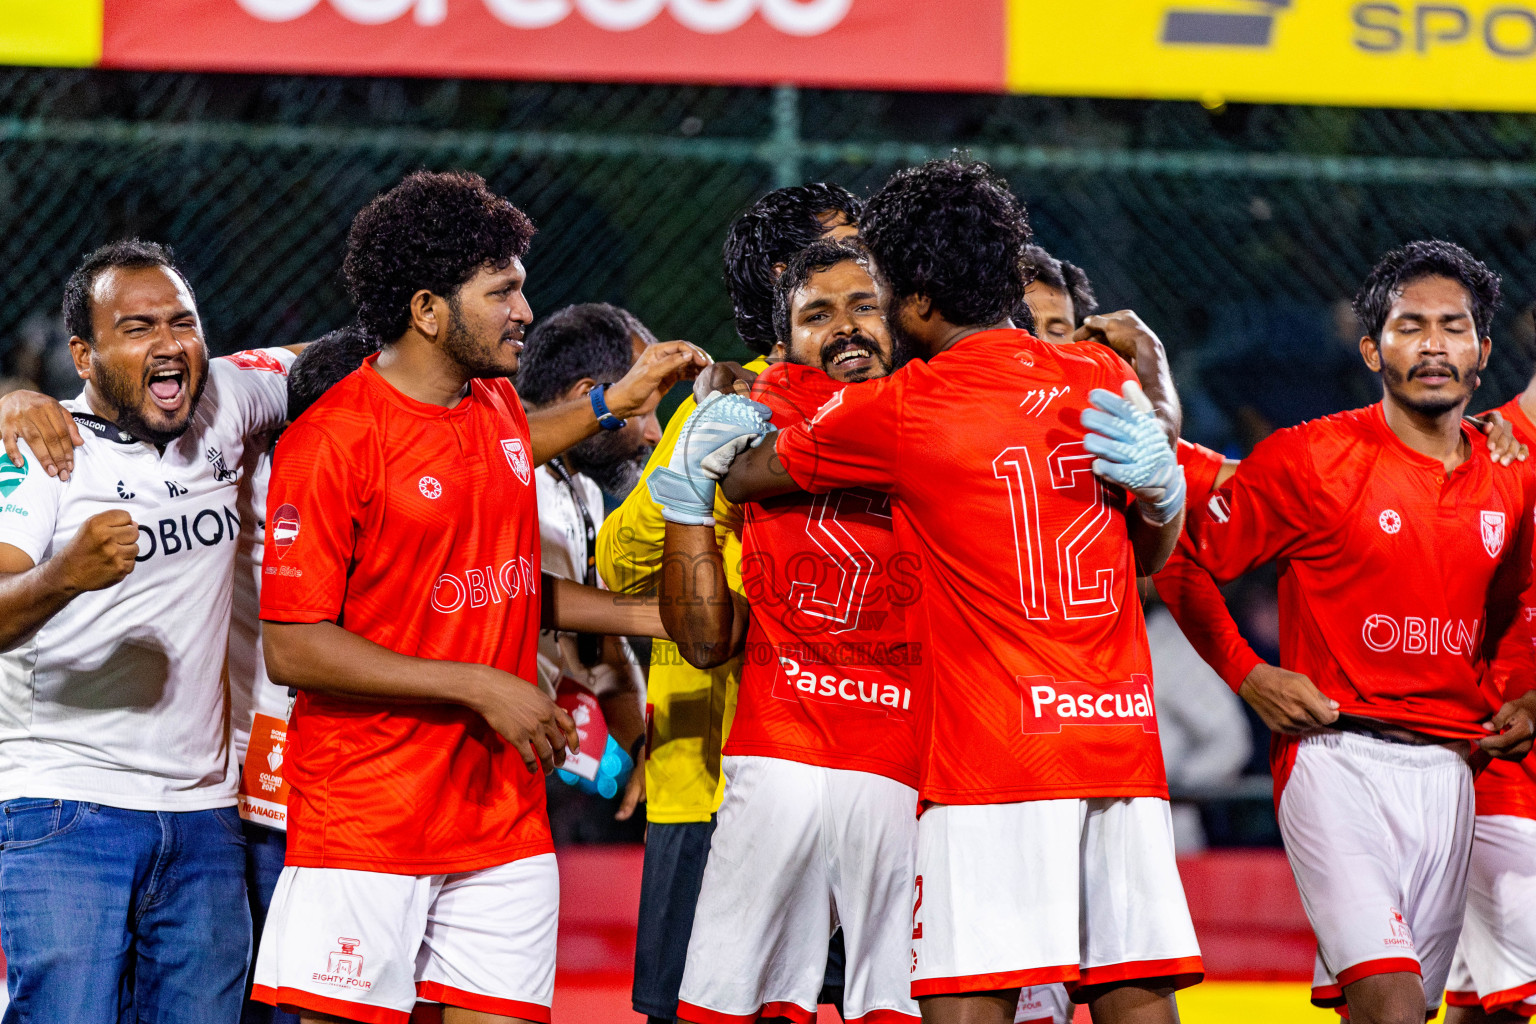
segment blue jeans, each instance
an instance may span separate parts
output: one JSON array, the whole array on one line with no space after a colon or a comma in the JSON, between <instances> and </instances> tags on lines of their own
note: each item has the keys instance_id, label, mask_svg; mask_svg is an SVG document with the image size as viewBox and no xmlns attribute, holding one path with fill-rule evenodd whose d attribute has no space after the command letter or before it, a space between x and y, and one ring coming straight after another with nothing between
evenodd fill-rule
<instances>
[{"instance_id":1,"label":"blue jeans","mask_svg":"<svg viewBox=\"0 0 1536 1024\"><path fill-rule=\"evenodd\" d=\"M255 941L251 957L251 969L253 973L261 937L276 884L284 865L286 849L286 833L249 822L242 822L247 843L246 864L246 879ZM299 1016L259 1002L247 1000L240 1024L299 1024Z\"/></svg>"},{"instance_id":2,"label":"blue jeans","mask_svg":"<svg viewBox=\"0 0 1536 1024\"><path fill-rule=\"evenodd\" d=\"M192 812L133 811L85 802L21 798L0 803L0 945L5 951L10 999L3 1024L236 1024L240 1017L252 933L245 889L245 841L234 807Z\"/></svg>"}]
</instances>

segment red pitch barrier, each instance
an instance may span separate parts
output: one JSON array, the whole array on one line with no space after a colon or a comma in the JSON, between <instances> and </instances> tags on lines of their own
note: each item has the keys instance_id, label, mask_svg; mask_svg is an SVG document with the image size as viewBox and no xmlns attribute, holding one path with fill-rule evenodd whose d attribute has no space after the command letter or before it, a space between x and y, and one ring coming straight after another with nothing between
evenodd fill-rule
<instances>
[{"instance_id":1,"label":"red pitch barrier","mask_svg":"<svg viewBox=\"0 0 1536 1024\"><path fill-rule=\"evenodd\" d=\"M1288 866L1281 850L1218 850L1180 860L1180 870L1210 981L1310 981L1315 945ZM554 1024L626 1024L643 1020L628 1006L643 850L628 846L589 846L560 848L561 915Z\"/></svg>"}]
</instances>

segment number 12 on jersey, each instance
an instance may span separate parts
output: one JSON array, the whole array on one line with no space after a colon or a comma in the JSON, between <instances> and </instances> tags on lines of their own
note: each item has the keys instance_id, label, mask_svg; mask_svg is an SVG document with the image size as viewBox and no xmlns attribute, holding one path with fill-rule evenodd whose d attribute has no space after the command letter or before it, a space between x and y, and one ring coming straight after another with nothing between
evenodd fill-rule
<instances>
[{"instance_id":1,"label":"number 12 on jersey","mask_svg":"<svg viewBox=\"0 0 1536 1024\"><path fill-rule=\"evenodd\" d=\"M1043 461L1025 445L1006 448L992 461L994 476L1006 483L1011 507L1022 606L1029 620L1049 620L1054 606L1064 619L1083 619L1113 614L1117 610L1112 549L1097 542L1109 525L1112 513L1101 481L1090 471L1093 457L1078 440L1057 445ZM1049 514L1044 517L1047 524L1060 521L1074 509L1081 509L1074 519L1051 538L1050 549L1042 542L1042 499Z\"/></svg>"}]
</instances>

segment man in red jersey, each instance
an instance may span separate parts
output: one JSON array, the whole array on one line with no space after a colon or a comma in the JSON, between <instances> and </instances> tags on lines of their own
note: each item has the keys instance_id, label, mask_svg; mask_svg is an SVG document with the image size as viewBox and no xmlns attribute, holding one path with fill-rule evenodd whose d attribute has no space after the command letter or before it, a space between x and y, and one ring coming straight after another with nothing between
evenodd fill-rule
<instances>
[{"instance_id":1,"label":"man in red jersey","mask_svg":"<svg viewBox=\"0 0 1536 1024\"><path fill-rule=\"evenodd\" d=\"M598 402L551 412L538 448L510 381L531 311L523 295L523 257L534 229L528 219L475 175L418 172L370 203L354 220L344 267L363 329L387 343L292 424L277 448L269 495L262 600L265 656L272 680L300 689L283 758L291 788L287 864L277 886L255 973L255 997L300 1010L305 1020L407 1021L417 998L444 1003L447 1021L550 1021L558 889L539 766L549 770L577 740L573 722L533 685L540 615L563 628L619 633L652 632L640 607L624 623L595 613L600 594L568 581L541 584L533 466L599 426ZM695 361L694 353L678 350L674 370ZM619 393L614 405L628 409L636 396Z\"/></svg>"},{"instance_id":2,"label":"man in red jersey","mask_svg":"<svg viewBox=\"0 0 1536 1024\"><path fill-rule=\"evenodd\" d=\"M1161 566L1178 535L1184 487L1165 436L1153 417L1109 396L1094 396L1134 427L1139 451L1134 504L1105 488L1096 472L1120 472L1086 448L1083 418L1091 391L1120 392L1135 374L1106 347L1047 345L1012 327L1007 314L1023 301L1022 256L1029 234L1023 208L983 165L946 160L896 174L869 202L861 222L891 335L923 356L886 379L842 390L812 416L736 459L723 483L727 498L745 501L796 488L820 493L859 485L891 494L897 544L921 556L919 614L908 616L908 638L924 652L913 670L914 692L927 693L918 722L920 816L910 978L926 1022L1010 1022L1022 986L1069 981L1101 1022L1175 1022L1174 989L1199 980L1201 962L1176 868L1150 688L1150 663L1133 578Z\"/></svg>"},{"instance_id":3,"label":"man in red jersey","mask_svg":"<svg viewBox=\"0 0 1536 1024\"><path fill-rule=\"evenodd\" d=\"M744 1024L761 1019L809 1022L815 1014L827 937L841 923L846 945L843 1018L867 1024L918 1024L908 981L917 771L912 690L906 663L918 650L906 644L905 608L916 596L915 559L895 547L889 495L860 488L813 496L799 492L745 506L739 597L731 591L713 529L714 483L696 464L704 452L686 426L671 465L649 477L666 519L666 571L660 589L663 621L686 659L704 669L736 655L744 629L747 645L734 724L724 748L725 795L712 841L680 993L679 1019L700 1024ZM820 241L793 257L777 283L774 323L786 359L759 374L751 391L781 429L798 422L848 383L887 376L893 368L892 344L862 252L842 242Z\"/></svg>"},{"instance_id":4,"label":"man in red jersey","mask_svg":"<svg viewBox=\"0 0 1536 1024\"><path fill-rule=\"evenodd\" d=\"M1205 513L1191 520L1197 562L1221 581L1271 559L1282 559L1282 670L1245 678L1240 693L1277 733L1273 755L1282 835L1320 946L1314 1002L1348 1005L1352 1021L1414 1022L1439 1003L1462 915L1472 818L1471 753L1519 757L1529 749L1533 722L1528 653L1508 628L1530 574L1531 484L1528 472L1496 469L1483 441L1460 421L1491 348L1485 329L1498 300L1498 278L1464 251L1447 243L1421 241L1386 255L1356 298L1365 362L1384 377L1384 402L1279 432L1260 444ZM1487 674L1489 653L1500 643L1518 667L1508 685L1511 703ZM1182 618L1194 641L1200 630Z\"/></svg>"}]
</instances>

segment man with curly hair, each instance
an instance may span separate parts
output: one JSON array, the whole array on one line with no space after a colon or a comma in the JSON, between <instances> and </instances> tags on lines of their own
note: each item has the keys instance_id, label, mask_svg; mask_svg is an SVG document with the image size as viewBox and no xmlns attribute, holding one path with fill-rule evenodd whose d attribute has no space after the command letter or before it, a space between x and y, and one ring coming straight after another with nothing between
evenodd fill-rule
<instances>
[{"instance_id":1,"label":"man with curly hair","mask_svg":"<svg viewBox=\"0 0 1536 1024\"><path fill-rule=\"evenodd\" d=\"M361 327L384 344L291 425L276 449L269 493L261 607L266 665L273 682L298 689L283 765L289 784L287 865L277 885L255 972L254 996L301 1012L303 1019L405 1023L418 999L445 1004L447 1021L550 1021L559 890L545 805L544 777L578 741L573 721L534 683L540 621L579 631L644 635L661 631L654 612L632 603L626 621L598 591L541 576L534 468L552 455L637 410L702 355L684 342L652 347L619 382L546 410L534 430L510 381L532 312L523 294L523 263L535 228L524 214L473 174L417 172L369 203L353 221L344 268Z\"/></svg>"},{"instance_id":2,"label":"man with curly hair","mask_svg":"<svg viewBox=\"0 0 1536 1024\"><path fill-rule=\"evenodd\" d=\"M736 458L721 488L733 502L801 489L816 493L861 486L889 493L899 547L921 553L922 615L908 618L908 643L922 646L912 676L918 707L919 820L911 956L912 991L926 1022L1008 1024L1016 1014L1021 987L1067 981L1100 1022L1174 1022L1173 990L1199 980L1201 960L1178 876L1150 687L1150 663L1134 578L1163 564L1182 524L1183 482L1168 437L1178 424L1157 421L1129 366L1104 345L1048 345L1013 327L1008 315L1024 301L1023 259L1030 233L1023 206L986 165L950 159L897 173L865 206L859 235L871 253L888 329L921 357L885 379L845 388L816 413ZM704 416L702 424L723 447L735 440ZM1100 477L1125 485L1134 501L1104 487ZM1015 559L998 560L998 542L1013 542Z\"/></svg>"}]
</instances>

